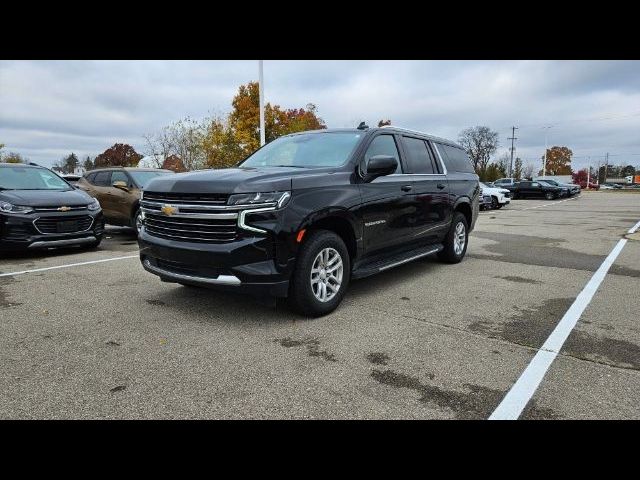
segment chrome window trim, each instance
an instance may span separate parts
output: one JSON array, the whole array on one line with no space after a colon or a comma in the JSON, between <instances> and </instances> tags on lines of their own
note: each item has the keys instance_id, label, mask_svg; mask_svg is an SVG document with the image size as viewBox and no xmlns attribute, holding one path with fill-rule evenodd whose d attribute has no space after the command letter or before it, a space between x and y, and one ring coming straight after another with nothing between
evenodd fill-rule
<instances>
[{"instance_id":1,"label":"chrome window trim","mask_svg":"<svg viewBox=\"0 0 640 480\"><path fill-rule=\"evenodd\" d=\"M448 171L437 146L435 142L432 141L430 142L434 149L437 155L439 160L442 167L443 174L441 175L447 175Z\"/></svg>"}]
</instances>

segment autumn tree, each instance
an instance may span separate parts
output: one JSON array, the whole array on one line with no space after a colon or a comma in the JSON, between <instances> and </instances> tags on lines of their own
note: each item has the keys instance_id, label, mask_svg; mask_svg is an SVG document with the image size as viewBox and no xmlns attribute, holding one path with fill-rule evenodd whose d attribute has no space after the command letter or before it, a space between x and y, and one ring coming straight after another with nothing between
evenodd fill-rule
<instances>
[{"instance_id":1,"label":"autumn tree","mask_svg":"<svg viewBox=\"0 0 640 480\"><path fill-rule=\"evenodd\" d=\"M391 125L391 120L381 120L378 123L378 127L381 128L379 127L387 126Z\"/></svg>"},{"instance_id":2,"label":"autumn tree","mask_svg":"<svg viewBox=\"0 0 640 480\"><path fill-rule=\"evenodd\" d=\"M127 144L116 143L95 158L94 163L95 167L98 168L118 166L129 167L136 167L143 156L135 151L133 147Z\"/></svg>"},{"instance_id":3,"label":"autumn tree","mask_svg":"<svg viewBox=\"0 0 640 480\"><path fill-rule=\"evenodd\" d=\"M169 155L164 161L161 167L163 169L173 170L175 172L179 173L187 171L181 159L176 155Z\"/></svg>"},{"instance_id":4,"label":"autumn tree","mask_svg":"<svg viewBox=\"0 0 640 480\"><path fill-rule=\"evenodd\" d=\"M588 176L588 171L585 167L585 169L580 170L572 174L572 179L573 183L579 184L586 183L589 175Z\"/></svg>"},{"instance_id":5,"label":"autumn tree","mask_svg":"<svg viewBox=\"0 0 640 480\"><path fill-rule=\"evenodd\" d=\"M496 151L499 145L498 137L498 133L485 126L477 126L464 129L459 135L458 141L468 154L476 172L479 176L484 172L489 164L491 157Z\"/></svg>"},{"instance_id":6,"label":"autumn tree","mask_svg":"<svg viewBox=\"0 0 640 480\"><path fill-rule=\"evenodd\" d=\"M21 154L14 152L10 152L8 153L2 157L2 162L9 163L13 163L17 164L22 163L28 163L29 161L25 156L24 158Z\"/></svg>"},{"instance_id":7,"label":"autumn tree","mask_svg":"<svg viewBox=\"0 0 640 480\"><path fill-rule=\"evenodd\" d=\"M569 175L572 173L571 166L571 159L573 152L567 147L554 146L548 149L547 148L546 163L546 175ZM543 175L545 171L540 170L539 175ZM544 163L544 154L541 159Z\"/></svg>"},{"instance_id":8,"label":"autumn tree","mask_svg":"<svg viewBox=\"0 0 640 480\"><path fill-rule=\"evenodd\" d=\"M523 166L522 159L518 157L514 160L513 178L517 179L515 180L519 180L522 178L523 170Z\"/></svg>"}]
</instances>

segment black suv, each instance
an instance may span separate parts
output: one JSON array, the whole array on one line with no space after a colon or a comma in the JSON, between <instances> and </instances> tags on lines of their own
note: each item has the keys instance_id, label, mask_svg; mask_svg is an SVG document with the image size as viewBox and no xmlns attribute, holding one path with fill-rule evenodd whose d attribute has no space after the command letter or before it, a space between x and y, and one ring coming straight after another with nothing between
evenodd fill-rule
<instances>
[{"instance_id":1,"label":"black suv","mask_svg":"<svg viewBox=\"0 0 640 480\"><path fill-rule=\"evenodd\" d=\"M20 164L0 163L0 251L71 246L78 245L97 247L102 239L104 228L104 220L99 202L84 192L76 189L55 173L43 167Z\"/></svg>"},{"instance_id":2,"label":"black suv","mask_svg":"<svg viewBox=\"0 0 640 480\"><path fill-rule=\"evenodd\" d=\"M141 201L144 217L139 239L141 261L145 269L168 282L267 293L274 296L289 297L295 307L304 314L315 316L331 312L341 302L351 279L366 277L436 252L444 262L455 263L462 261L478 214L479 181L464 150L453 142L414 131L391 127L368 129L333 129L305 132L283 136L264 146L234 168L193 172L156 178L147 185Z\"/></svg>"}]
</instances>

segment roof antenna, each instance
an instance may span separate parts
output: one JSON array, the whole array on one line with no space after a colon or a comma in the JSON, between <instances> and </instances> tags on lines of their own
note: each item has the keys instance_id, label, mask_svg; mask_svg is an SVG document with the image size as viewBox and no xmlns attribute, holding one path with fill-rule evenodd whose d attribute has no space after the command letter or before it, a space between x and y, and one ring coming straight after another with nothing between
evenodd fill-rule
<instances>
[{"instance_id":1,"label":"roof antenna","mask_svg":"<svg viewBox=\"0 0 640 480\"><path fill-rule=\"evenodd\" d=\"M364 130L369 129L369 126L364 123L366 122L362 121L357 128L359 130Z\"/></svg>"}]
</instances>

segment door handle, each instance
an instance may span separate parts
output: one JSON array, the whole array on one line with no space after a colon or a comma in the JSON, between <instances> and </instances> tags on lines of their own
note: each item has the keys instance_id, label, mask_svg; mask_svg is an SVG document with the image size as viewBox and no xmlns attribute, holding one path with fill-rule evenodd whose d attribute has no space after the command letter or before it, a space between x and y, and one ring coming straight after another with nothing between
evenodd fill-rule
<instances>
[{"instance_id":1,"label":"door handle","mask_svg":"<svg viewBox=\"0 0 640 480\"><path fill-rule=\"evenodd\" d=\"M444 189L446 185L444 184L440 183L436 185L438 189Z\"/></svg>"},{"instance_id":2,"label":"door handle","mask_svg":"<svg viewBox=\"0 0 640 480\"><path fill-rule=\"evenodd\" d=\"M406 186L402 186L401 189L402 191L407 192L411 191L413 187L411 186L413 185L404 185Z\"/></svg>"}]
</instances>

